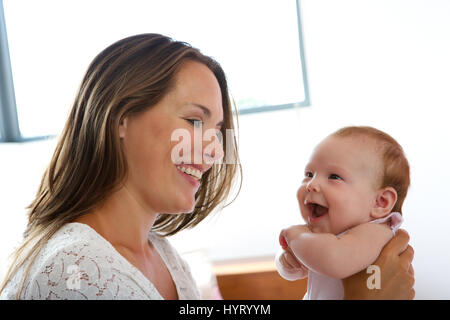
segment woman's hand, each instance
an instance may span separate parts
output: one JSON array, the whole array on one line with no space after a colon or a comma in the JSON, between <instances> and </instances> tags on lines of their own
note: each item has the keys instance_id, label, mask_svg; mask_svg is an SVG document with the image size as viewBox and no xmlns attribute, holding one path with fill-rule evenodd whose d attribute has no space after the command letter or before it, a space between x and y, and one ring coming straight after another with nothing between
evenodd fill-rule
<instances>
[{"instance_id":1,"label":"woman's hand","mask_svg":"<svg viewBox=\"0 0 450 320\"><path fill-rule=\"evenodd\" d=\"M365 270L342 280L345 294L345 299L349 300L353 299L364 300L399 300L414 299L415 293L413 288L414 282L414 271L411 264L414 254L412 247L408 245L409 239L408 233L401 228L395 237L384 247L374 265L377 265L381 271L381 289L369 289L367 285L367 280L370 276Z\"/></svg>"}]
</instances>

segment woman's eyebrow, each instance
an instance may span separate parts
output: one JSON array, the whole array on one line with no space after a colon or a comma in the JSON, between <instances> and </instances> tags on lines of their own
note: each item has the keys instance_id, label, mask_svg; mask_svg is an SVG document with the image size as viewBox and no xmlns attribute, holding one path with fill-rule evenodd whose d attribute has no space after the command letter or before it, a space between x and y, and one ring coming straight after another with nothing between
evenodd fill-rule
<instances>
[{"instance_id":1,"label":"woman's eyebrow","mask_svg":"<svg viewBox=\"0 0 450 320\"><path fill-rule=\"evenodd\" d=\"M211 112L208 108L203 105L196 103L187 103L184 105L188 105L195 106L201 109L205 115L208 119L211 117ZM222 127L224 121L222 120L215 125L218 126Z\"/></svg>"}]
</instances>

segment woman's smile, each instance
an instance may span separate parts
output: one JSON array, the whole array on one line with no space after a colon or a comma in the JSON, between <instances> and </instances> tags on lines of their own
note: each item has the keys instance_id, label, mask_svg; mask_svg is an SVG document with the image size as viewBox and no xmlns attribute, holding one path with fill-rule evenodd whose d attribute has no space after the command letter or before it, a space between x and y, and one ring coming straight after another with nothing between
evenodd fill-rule
<instances>
[{"instance_id":1,"label":"woman's smile","mask_svg":"<svg viewBox=\"0 0 450 320\"><path fill-rule=\"evenodd\" d=\"M193 186L197 189L200 187L200 183L201 175L202 174L200 170L187 166L183 165L185 166L176 166L177 169L180 174Z\"/></svg>"}]
</instances>

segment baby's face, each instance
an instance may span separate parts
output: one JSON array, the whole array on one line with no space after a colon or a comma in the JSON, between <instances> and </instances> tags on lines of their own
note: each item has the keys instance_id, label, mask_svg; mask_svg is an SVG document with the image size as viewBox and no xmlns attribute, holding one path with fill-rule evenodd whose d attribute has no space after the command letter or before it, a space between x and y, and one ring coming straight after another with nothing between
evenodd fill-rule
<instances>
[{"instance_id":1,"label":"baby's face","mask_svg":"<svg viewBox=\"0 0 450 320\"><path fill-rule=\"evenodd\" d=\"M305 169L305 176L297 193L299 203L302 216L313 232L325 232L337 234L362 223L370 221L371 209L375 206L377 189L380 178L382 165L380 157L376 152L374 143L366 139L350 137L335 137L331 136L322 141L315 149Z\"/></svg>"}]
</instances>

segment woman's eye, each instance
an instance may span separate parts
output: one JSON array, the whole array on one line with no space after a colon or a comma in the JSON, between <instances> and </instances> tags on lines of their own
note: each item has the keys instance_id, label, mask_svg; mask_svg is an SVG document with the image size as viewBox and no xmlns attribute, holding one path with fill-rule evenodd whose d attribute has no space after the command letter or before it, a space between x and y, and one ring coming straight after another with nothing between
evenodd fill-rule
<instances>
[{"instance_id":1,"label":"woman's eye","mask_svg":"<svg viewBox=\"0 0 450 320\"><path fill-rule=\"evenodd\" d=\"M335 174L331 174L329 177L330 179L337 180L342 180L342 179L339 175Z\"/></svg>"},{"instance_id":2,"label":"woman's eye","mask_svg":"<svg viewBox=\"0 0 450 320\"><path fill-rule=\"evenodd\" d=\"M216 132L216 136L220 144L223 144L223 135L221 131L222 130L217 130Z\"/></svg>"},{"instance_id":3,"label":"woman's eye","mask_svg":"<svg viewBox=\"0 0 450 320\"><path fill-rule=\"evenodd\" d=\"M185 119L189 122L196 127L200 127L201 126L203 122L201 120L193 119Z\"/></svg>"}]
</instances>

